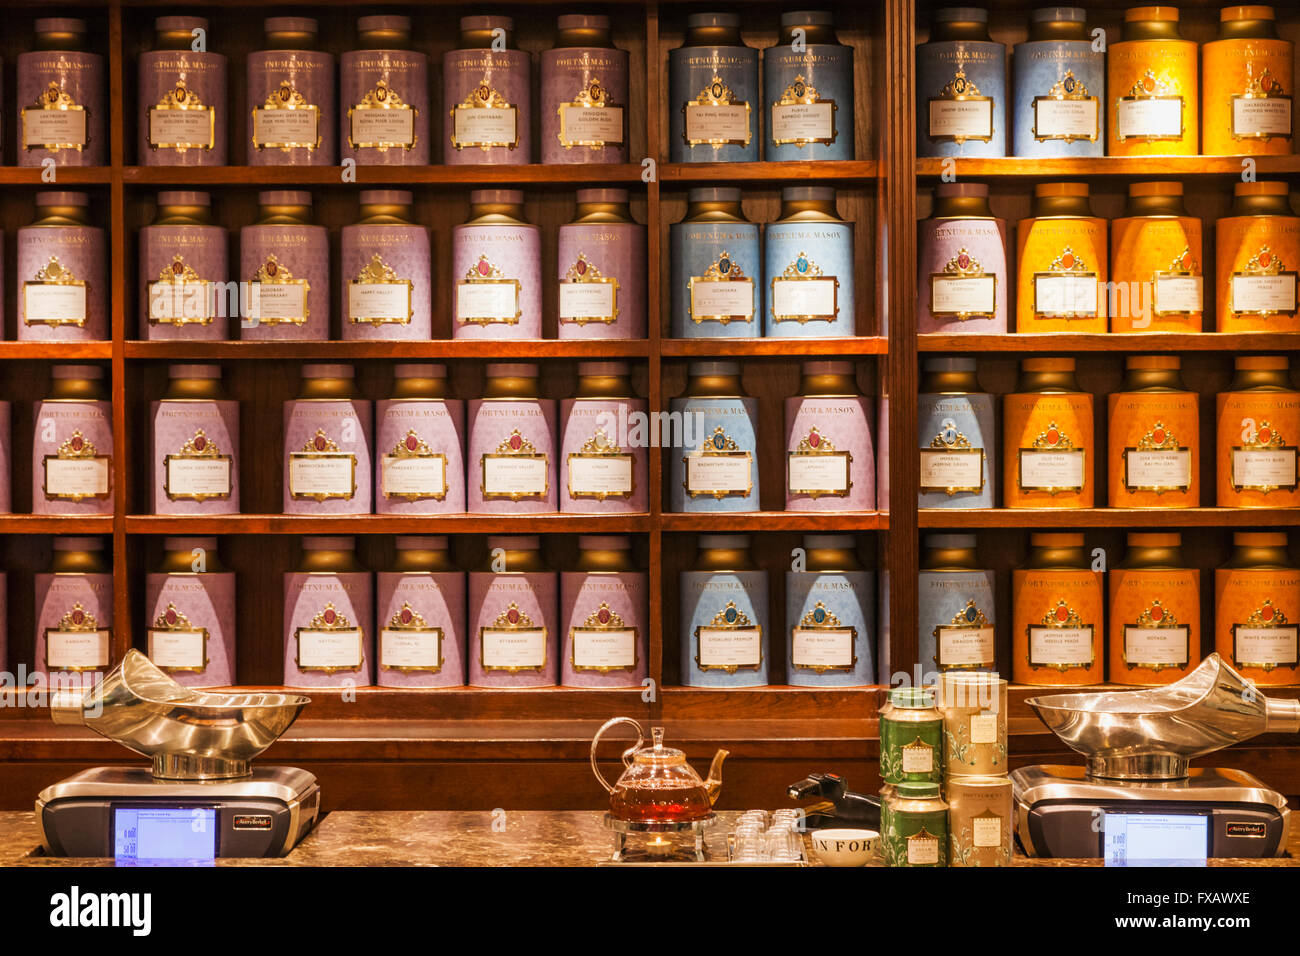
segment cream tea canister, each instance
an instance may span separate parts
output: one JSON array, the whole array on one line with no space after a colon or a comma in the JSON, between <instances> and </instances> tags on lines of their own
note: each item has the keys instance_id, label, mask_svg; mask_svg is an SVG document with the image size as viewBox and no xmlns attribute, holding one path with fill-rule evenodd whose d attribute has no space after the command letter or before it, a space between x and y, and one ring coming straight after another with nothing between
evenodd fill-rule
<instances>
[{"instance_id":1,"label":"cream tea canister","mask_svg":"<svg viewBox=\"0 0 1300 956\"><path fill-rule=\"evenodd\" d=\"M360 195L360 220L341 229L341 267L342 340L428 341L432 334L432 270L429 229L414 222L412 210L413 194L407 190L363 190Z\"/></svg>"},{"instance_id":2,"label":"cream tea canister","mask_svg":"<svg viewBox=\"0 0 1300 956\"><path fill-rule=\"evenodd\" d=\"M264 49L248 54L246 67L248 107L245 145L249 166L323 166L335 163L337 128L333 54L316 49L318 22L310 17L268 17L264 22Z\"/></svg>"},{"instance_id":3,"label":"cream tea canister","mask_svg":"<svg viewBox=\"0 0 1300 956\"><path fill-rule=\"evenodd\" d=\"M351 687L372 685L375 656L373 587L372 574L362 566L355 555L355 539L350 536L310 536L302 538L302 558L297 570L284 574L284 685L291 687Z\"/></svg>"},{"instance_id":4,"label":"cream tea canister","mask_svg":"<svg viewBox=\"0 0 1300 956\"><path fill-rule=\"evenodd\" d=\"M609 16L572 14L557 17L554 48L540 53L540 108L541 162L545 164L602 163L624 163L628 162L629 52L614 47Z\"/></svg>"},{"instance_id":5,"label":"cream tea canister","mask_svg":"<svg viewBox=\"0 0 1300 956\"><path fill-rule=\"evenodd\" d=\"M465 402L447 397L447 366L438 364L398 364L394 370L394 386L389 398L376 403L375 511L379 514L420 515L459 514L466 510L464 445L465 441Z\"/></svg>"},{"instance_id":6,"label":"cream tea canister","mask_svg":"<svg viewBox=\"0 0 1300 956\"><path fill-rule=\"evenodd\" d=\"M239 310L231 308L230 295L218 296L218 285L229 281L228 236L226 229L211 222L211 194L197 191L165 191L158 193L155 219L139 231L140 291L139 337L148 340L217 341L227 339L230 320Z\"/></svg>"},{"instance_id":7,"label":"cream tea canister","mask_svg":"<svg viewBox=\"0 0 1300 956\"><path fill-rule=\"evenodd\" d=\"M642 513L648 510L648 467L646 445L639 422L646 420L646 400L633 397L630 365L625 362L584 362L578 364L578 384L575 396L561 402L560 414L563 421L559 461L560 511L572 513Z\"/></svg>"},{"instance_id":8,"label":"cream tea canister","mask_svg":"<svg viewBox=\"0 0 1300 956\"><path fill-rule=\"evenodd\" d=\"M412 50L411 21L409 16L373 15L357 19L358 48L341 54L340 63L339 150L342 159L365 165L427 165L430 161L430 90L427 55Z\"/></svg>"},{"instance_id":9,"label":"cream tea canister","mask_svg":"<svg viewBox=\"0 0 1300 956\"><path fill-rule=\"evenodd\" d=\"M452 338L517 340L542 338L542 262L540 228L526 221L523 192L518 190L494 189L470 192L470 220L452 229L452 276L455 283L452 298Z\"/></svg>"},{"instance_id":10,"label":"cream tea canister","mask_svg":"<svg viewBox=\"0 0 1300 956\"><path fill-rule=\"evenodd\" d=\"M556 686L560 674L557 595L559 575L542 560L539 536L494 536L488 538L489 557L482 569L469 572L469 685L483 687L531 687Z\"/></svg>"},{"instance_id":11,"label":"cream tea canister","mask_svg":"<svg viewBox=\"0 0 1300 956\"><path fill-rule=\"evenodd\" d=\"M236 685L236 576L220 562L217 537L168 537L163 540L164 555L157 569L146 576L146 636L148 659L180 684L192 687L220 687Z\"/></svg>"},{"instance_id":12,"label":"cream tea canister","mask_svg":"<svg viewBox=\"0 0 1300 956\"><path fill-rule=\"evenodd\" d=\"M561 651L561 685L571 687L640 687L648 674L648 575L637 567L629 536L584 535L578 538L578 556L573 569L561 572L560 618L564 626Z\"/></svg>"},{"instance_id":13,"label":"cream tea canister","mask_svg":"<svg viewBox=\"0 0 1300 956\"><path fill-rule=\"evenodd\" d=\"M16 72L18 129L17 166L40 167L49 158L58 166L108 166L107 103L108 88L103 56L88 50L86 20L60 17L35 20L35 47L18 55Z\"/></svg>"},{"instance_id":14,"label":"cream tea canister","mask_svg":"<svg viewBox=\"0 0 1300 956\"><path fill-rule=\"evenodd\" d=\"M556 402L539 397L539 367L534 364L489 364L484 396L468 402L467 511L478 514L530 514L549 513L558 511L557 467L555 459Z\"/></svg>"},{"instance_id":15,"label":"cream tea canister","mask_svg":"<svg viewBox=\"0 0 1300 956\"><path fill-rule=\"evenodd\" d=\"M348 365L305 365L298 397L284 403L283 509L285 514L322 515L364 515L372 512L372 403L359 397L354 381L355 371Z\"/></svg>"},{"instance_id":16,"label":"cream tea canister","mask_svg":"<svg viewBox=\"0 0 1300 956\"><path fill-rule=\"evenodd\" d=\"M376 573L376 685L398 687L463 687L466 673L466 575L451 561L447 536L397 535L395 543L396 555L388 570Z\"/></svg>"},{"instance_id":17,"label":"cream tea canister","mask_svg":"<svg viewBox=\"0 0 1300 956\"><path fill-rule=\"evenodd\" d=\"M102 538L57 536L52 541L53 557L48 571L35 574L35 629L33 674L83 675L93 682L95 676L107 671L112 662L113 604L113 577L110 558Z\"/></svg>"},{"instance_id":18,"label":"cream tea canister","mask_svg":"<svg viewBox=\"0 0 1300 956\"><path fill-rule=\"evenodd\" d=\"M241 293L241 340L326 341L330 338L330 254L328 228L311 223L312 193L296 190L266 190L258 194L259 220L240 229L240 280L248 285L248 293Z\"/></svg>"},{"instance_id":19,"label":"cream tea canister","mask_svg":"<svg viewBox=\"0 0 1300 956\"><path fill-rule=\"evenodd\" d=\"M209 20L199 16L159 16L155 21L154 49L139 54L137 162L145 166L225 166L228 161L227 57L209 50Z\"/></svg>"},{"instance_id":20,"label":"cream tea canister","mask_svg":"<svg viewBox=\"0 0 1300 956\"><path fill-rule=\"evenodd\" d=\"M209 365L173 365L168 368L168 389L162 399L151 404L153 428L152 505L155 515L227 515L240 513L239 403L227 397L222 387L220 366Z\"/></svg>"},{"instance_id":21,"label":"cream tea canister","mask_svg":"<svg viewBox=\"0 0 1300 956\"><path fill-rule=\"evenodd\" d=\"M47 515L108 515L113 513L113 460L114 450L111 407L104 382L105 372L99 366L55 365L52 369L49 395L35 404L32 456L32 513Z\"/></svg>"},{"instance_id":22,"label":"cream tea canister","mask_svg":"<svg viewBox=\"0 0 1300 956\"><path fill-rule=\"evenodd\" d=\"M444 134L442 156L446 165L477 164L525 165L532 162L531 131L531 55L515 46L515 23L512 17L475 15L459 18L459 47L444 53L442 66Z\"/></svg>"}]
</instances>

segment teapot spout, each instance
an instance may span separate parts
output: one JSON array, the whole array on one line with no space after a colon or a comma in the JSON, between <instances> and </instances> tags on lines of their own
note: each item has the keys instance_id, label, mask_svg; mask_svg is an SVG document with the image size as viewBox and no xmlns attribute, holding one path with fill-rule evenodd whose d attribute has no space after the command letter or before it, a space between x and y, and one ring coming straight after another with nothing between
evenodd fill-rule
<instances>
[{"instance_id":1,"label":"teapot spout","mask_svg":"<svg viewBox=\"0 0 1300 956\"><path fill-rule=\"evenodd\" d=\"M711 763L705 785L710 805L715 804L720 794L722 785L721 773L723 764L730 752L724 749L718 749Z\"/></svg>"}]
</instances>

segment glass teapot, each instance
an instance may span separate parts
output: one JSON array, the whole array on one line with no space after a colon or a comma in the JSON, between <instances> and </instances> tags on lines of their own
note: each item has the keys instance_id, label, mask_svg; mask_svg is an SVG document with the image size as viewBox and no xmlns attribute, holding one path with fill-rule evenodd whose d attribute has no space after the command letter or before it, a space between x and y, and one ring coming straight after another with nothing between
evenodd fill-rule
<instances>
[{"instance_id":1,"label":"glass teapot","mask_svg":"<svg viewBox=\"0 0 1300 956\"><path fill-rule=\"evenodd\" d=\"M687 764L683 751L663 746L664 727L652 727L653 745L647 747L640 723L628 717L616 717L603 724L593 738L591 749L591 765L596 778L610 794L610 814L613 819L632 822L687 822L710 818L721 787L721 767L729 751L718 750L711 763L708 779L704 780ZM625 770L612 787L601 773L596 760L597 745L605 731L620 723L630 724L637 732L637 742L621 754Z\"/></svg>"}]
</instances>

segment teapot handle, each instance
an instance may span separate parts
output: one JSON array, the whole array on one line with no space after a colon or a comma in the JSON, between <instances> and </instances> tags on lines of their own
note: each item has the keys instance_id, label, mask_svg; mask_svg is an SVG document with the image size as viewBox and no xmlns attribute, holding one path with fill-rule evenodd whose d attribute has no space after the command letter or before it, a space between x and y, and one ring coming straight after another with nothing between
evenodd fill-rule
<instances>
[{"instance_id":1,"label":"teapot handle","mask_svg":"<svg viewBox=\"0 0 1300 956\"><path fill-rule=\"evenodd\" d=\"M593 772L598 780L607 792L612 792L614 788L607 781L602 774L597 763L597 746L603 734L612 727L621 723L630 724L637 732L637 742L622 753L622 761L625 767L630 766L634 754L645 743L643 732L639 723L630 717L615 717L603 724L596 733L591 744L590 759Z\"/></svg>"}]
</instances>

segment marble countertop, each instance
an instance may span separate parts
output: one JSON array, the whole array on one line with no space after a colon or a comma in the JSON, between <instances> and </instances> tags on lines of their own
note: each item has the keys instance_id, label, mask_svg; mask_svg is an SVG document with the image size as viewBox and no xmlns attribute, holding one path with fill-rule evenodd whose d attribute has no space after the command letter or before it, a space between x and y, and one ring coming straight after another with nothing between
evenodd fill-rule
<instances>
[{"instance_id":1,"label":"marble countertop","mask_svg":"<svg viewBox=\"0 0 1300 956\"><path fill-rule=\"evenodd\" d=\"M612 835L601 826L602 814L593 811L337 811L327 814L308 837L286 859L219 860L220 866L592 866L609 860L613 845ZM38 829L32 812L0 812L0 866L112 866L112 859L49 858L40 854ZM1265 860L1213 860L1210 865L1300 866L1300 827L1293 827L1289 843L1290 856ZM712 829L708 845L725 860L725 835L736 812L722 812L720 824ZM1038 860L1016 857L1016 865L1061 866L1098 866L1099 860Z\"/></svg>"}]
</instances>

